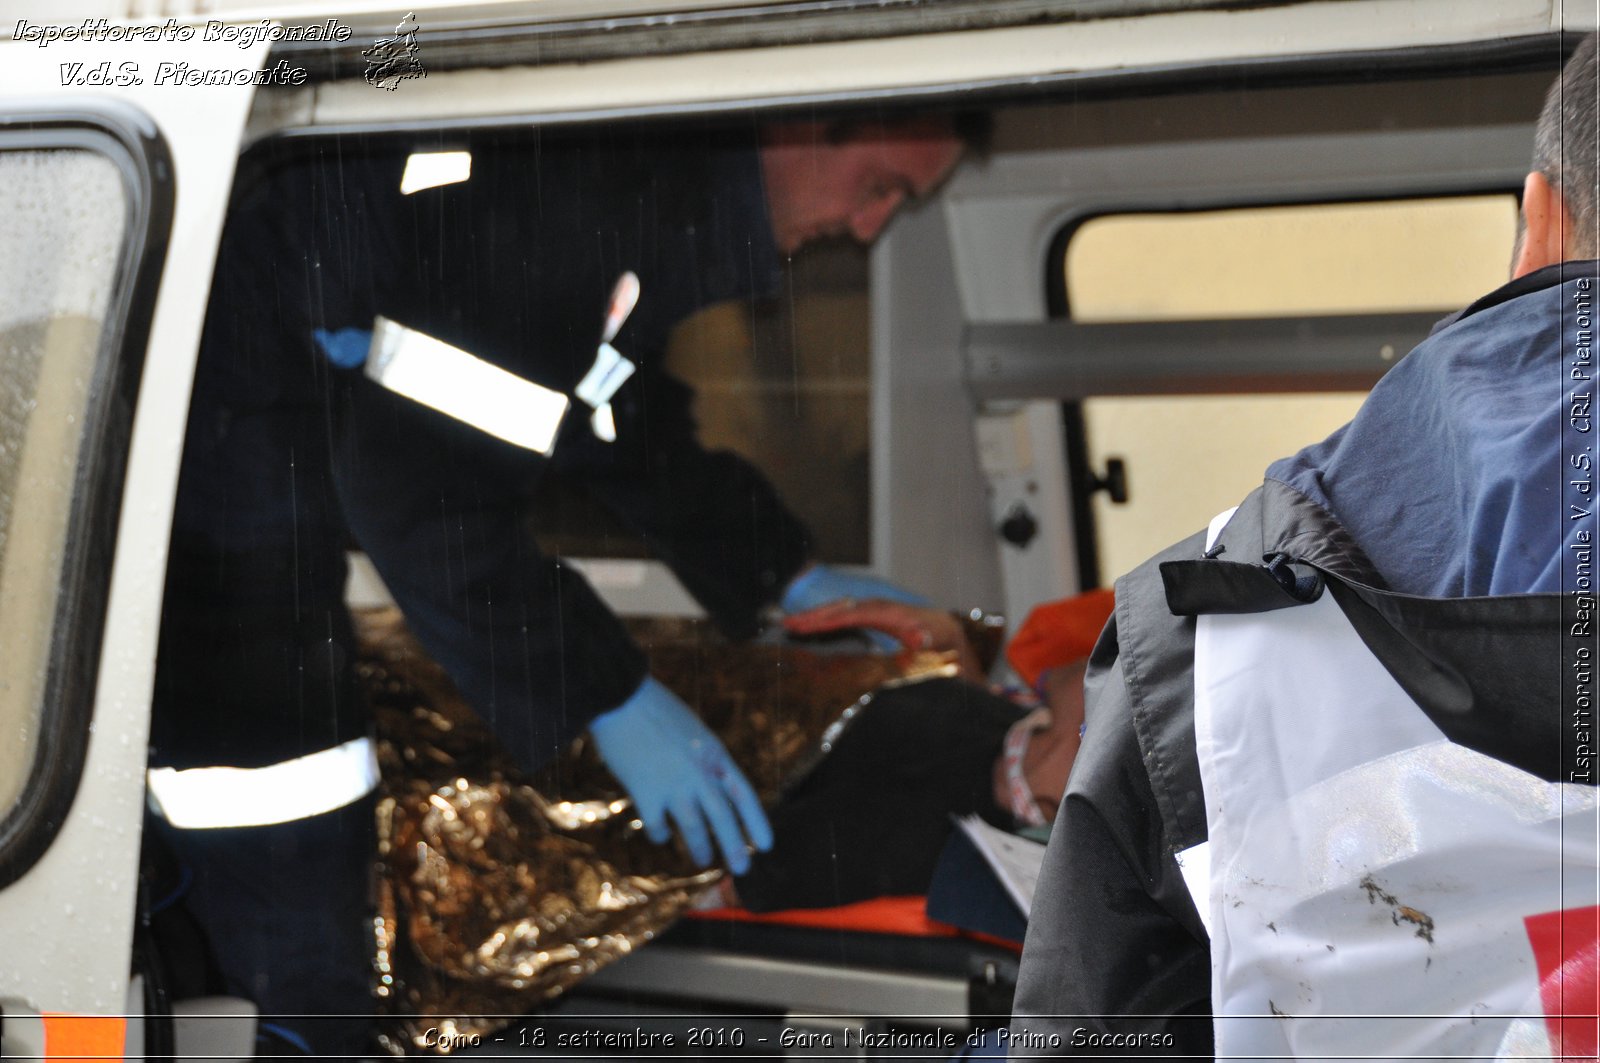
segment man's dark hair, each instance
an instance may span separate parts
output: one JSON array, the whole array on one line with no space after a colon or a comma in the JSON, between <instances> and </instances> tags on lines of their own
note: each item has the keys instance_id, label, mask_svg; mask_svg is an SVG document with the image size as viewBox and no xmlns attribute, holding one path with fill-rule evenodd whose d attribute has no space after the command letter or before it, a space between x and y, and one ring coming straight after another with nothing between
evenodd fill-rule
<instances>
[{"instance_id":1,"label":"man's dark hair","mask_svg":"<svg viewBox=\"0 0 1600 1063\"><path fill-rule=\"evenodd\" d=\"M957 137L965 144L969 157L987 159L992 148L994 133L994 121L992 112L984 110L962 110L951 114L950 119L952 128Z\"/></svg>"},{"instance_id":2,"label":"man's dark hair","mask_svg":"<svg viewBox=\"0 0 1600 1063\"><path fill-rule=\"evenodd\" d=\"M1570 216L1572 230L1566 234L1567 252L1571 257L1590 258L1600 253L1600 239L1596 239L1600 221L1595 208L1600 195L1600 169L1596 166L1600 147L1600 63L1597 59L1597 34L1590 34L1583 39L1548 92L1536 129L1533 168L1558 189Z\"/></svg>"},{"instance_id":3,"label":"man's dark hair","mask_svg":"<svg viewBox=\"0 0 1600 1063\"><path fill-rule=\"evenodd\" d=\"M856 114L832 119L825 127L824 134L829 143L842 143L865 129L878 127L890 130L923 127L943 127L964 143L968 157L981 159L988 157L993 137L993 115L988 111L970 109L957 111L902 111L874 112L868 115Z\"/></svg>"}]
</instances>

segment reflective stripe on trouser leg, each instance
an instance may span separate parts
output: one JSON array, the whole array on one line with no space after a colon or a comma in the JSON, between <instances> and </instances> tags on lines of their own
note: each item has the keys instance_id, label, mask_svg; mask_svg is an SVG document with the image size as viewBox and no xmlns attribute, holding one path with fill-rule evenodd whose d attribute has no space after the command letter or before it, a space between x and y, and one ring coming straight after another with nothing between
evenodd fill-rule
<instances>
[{"instance_id":1,"label":"reflective stripe on trouser leg","mask_svg":"<svg viewBox=\"0 0 1600 1063\"><path fill-rule=\"evenodd\" d=\"M331 748L261 768L210 767L185 769L153 768L147 774L152 807L174 827L189 829L227 828L269 825L316 816L343 807L373 791L380 777L372 739L362 737Z\"/></svg>"}]
</instances>

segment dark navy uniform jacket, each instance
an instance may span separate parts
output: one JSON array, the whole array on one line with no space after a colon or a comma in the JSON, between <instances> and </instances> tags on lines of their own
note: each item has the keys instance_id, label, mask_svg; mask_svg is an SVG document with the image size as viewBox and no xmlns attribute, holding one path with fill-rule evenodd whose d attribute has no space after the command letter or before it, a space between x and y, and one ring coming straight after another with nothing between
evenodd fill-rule
<instances>
[{"instance_id":1,"label":"dark navy uniform jacket","mask_svg":"<svg viewBox=\"0 0 1600 1063\"><path fill-rule=\"evenodd\" d=\"M178 763L261 763L341 741L363 720L343 688L349 634L340 602L346 545L359 546L374 560L416 634L527 768L547 760L599 713L624 701L645 675L644 657L584 579L537 547L525 527L529 491L543 469L553 466L629 523L727 631L745 636L806 558L807 534L756 470L732 454L707 452L696 442L688 389L659 368L672 325L708 303L770 292L778 270L755 151L746 140L685 134L672 138L613 135L478 139L468 181L402 196L398 190L406 150L358 141L328 144L275 162L259 180L243 181L224 238L201 354L176 520L163 658L203 672L216 658L260 657L263 631L289 646L252 666L273 692L258 710L234 709L203 693L228 677L196 678L164 663L165 695L154 734L159 758ZM629 268L642 279L642 299L614 344L641 369L613 398L618 440L597 441L582 403L574 403L550 459L501 441L327 363L311 341L313 328L369 327L378 313L453 344L542 385L569 393L593 362L612 285Z\"/></svg>"}]
</instances>

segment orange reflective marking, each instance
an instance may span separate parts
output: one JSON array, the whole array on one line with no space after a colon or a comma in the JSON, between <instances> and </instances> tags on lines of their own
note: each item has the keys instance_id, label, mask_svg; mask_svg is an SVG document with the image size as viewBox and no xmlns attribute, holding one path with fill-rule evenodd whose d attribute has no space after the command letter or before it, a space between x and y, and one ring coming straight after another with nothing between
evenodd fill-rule
<instances>
[{"instance_id":1,"label":"orange reflective marking","mask_svg":"<svg viewBox=\"0 0 1600 1063\"><path fill-rule=\"evenodd\" d=\"M91 1016L62 1013L44 1012L45 1056L51 1060L66 1059L123 1061L126 1033L126 1018L119 1016Z\"/></svg>"}]
</instances>

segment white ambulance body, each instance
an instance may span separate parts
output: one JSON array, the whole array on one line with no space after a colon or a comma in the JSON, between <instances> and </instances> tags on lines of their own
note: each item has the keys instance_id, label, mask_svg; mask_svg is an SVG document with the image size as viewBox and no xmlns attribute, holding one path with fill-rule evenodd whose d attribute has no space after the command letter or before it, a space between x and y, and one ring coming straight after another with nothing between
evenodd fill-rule
<instances>
[{"instance_id":1,"label":"white ambulance body","mask_svg":"<svg viewBox=\"0 0 1600 1063\"><path fill-rule=\"evenodd\" d=\"M1325 433L1434 318L1499 282L1540 96L1576 35L1596 27L1595 4L1546 0L954 0L950 2L554 0L461 4L300 3L0 0L0 1014L4 1056L143 1054L134 930L148 722L164 568L193 367L229 188L250 148L286 138L808 113L846 114L919 105L990 110L995 145L857 259L849 290L817 292L859 338L858 421L866 455L855 550L836 559L875 570L951 607L985 606L1020 618L1033 604L1109 580L1248 490L1267 460ZM693 608L661 567L632 558L586 557L592 578L622 611L673 613ZM1367 289L1325 298L1326 281L1280 290L1227 261L1319 254L1333 232L1357 234L1325 275L1375 270ZM423 76L376 86L364 54L410 15ZM1283 206L1304 207L1273 250L1228 251L1227 219ZM1174 289L1196 273L1252 296L1236 307ZM825 967L792 999L762 1006L834 1008ZM1396 231L1365 206L1426 206ZM1392 274L1445 277L1438 288L1398 291ZM1222 228L1139 236L1165 219ZM939 1008L957 987L913 982ZM1194 435L1194 418L1219 426L1214 451ZM1102 497L1126 474L1128 508ZM639 978L673 978L667 954Z\"/></svg>"}]
</instances>

